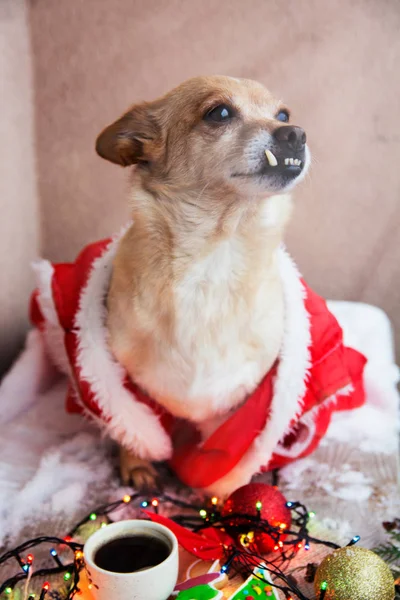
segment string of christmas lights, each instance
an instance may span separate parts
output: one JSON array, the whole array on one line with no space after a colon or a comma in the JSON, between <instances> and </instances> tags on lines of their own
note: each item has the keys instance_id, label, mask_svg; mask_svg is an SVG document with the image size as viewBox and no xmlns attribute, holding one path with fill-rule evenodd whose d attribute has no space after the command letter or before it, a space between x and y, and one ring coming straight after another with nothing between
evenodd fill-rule
<instances>
[{"instance_id":1,"label":"string of christmas lights","mask_svg":"<svg viewBox=\"0 0 400 600\"><path fill-rule=\"evenodd\" d=\"M103 518L124 505L135 505L139 508L150 509L158 515L160 505L166 503L191 512L170 517L174 522L194 532L199 532L210 527L224 531L235 540L239 540L238 544L225 549L224 563L221 568L221 572L235 571L247 576L253 573L255 568L267 570L273 577L273 586L282 591L286 599L310 600L300 590L293 576L284 573L281 567L290 561L302 549L309 550L311 544L321 544L332 549L338 549L339 545L312 537L308 531L308 522L316 515L299 502L287 502L285 506L291 510L292 524L290 528L284 522L275 527L261 517L261 502L256 503L256 515L237 513L222 516L218 498L213 497L204 505L194 504L163 494L150 498L137 493L125 494L121 499L98 507L83 518L62 538L47 536L42 536L29 540L0 556L0 566L11 560L16 560L21 571L0 584L0 594L11 595L15 586L29 578L46 577L42 587L39 600L44 600L50 587L47 579L54 575L64 573L63 578L68 587L66 600L71 600L79 590L79 574L83 567L83 545L73 539L81 527L102 517ZM25 558L25 552L46 544L50 546L49 553L55 563L55 567L33 569L34 557L30 552ZM268 559L255 552L252 542L253 536L258 533L268 534L275 542L274 551ZM73 562L64 563L59 555L69 549L73 554ZM323 581L321 585L319 600L323 600L327 591ZM351 540L350 545L354 544L360 539L358 535ZM34 596L28 594L28 600L33 600ZM285 540L280 539L284 532Z\"/></svg>"},{"instance_id":2,"label":"string of christmas lights","mask_svg":"<svg viewBox=\"0 0 400 600\"><path fill-rule=\"evenodd\" d=\"M21 572L18 573L0 584L0 594L4 592L6 595L10 595L17 584L29 578L44 577L48 577L62 573L66 582L72 579L72 583L67 598L72 598L75 593L78 589L79 577L79 573L83 566L83 544L73 541L50 536L41 536L27 541L15 548L7 552L0 557L0 566L11 559L15 559L21 567ZM55 549L51 547L50 554L56 563L56 567L33 569L33 565L34 559L33 554L28 554L25 560L21 558L27 550L43 545L44 544L59 545L70 549L74 554L74 561L66 564L62 563ZM49 582L45 581L42 586L39 600L44 600L47 593L50 588ZM33 597L29 596L28 600Z\"/></svg>"},{"instance_id":3,"label":"string of christmas lights","mask_svg":"<svg viewBox=\"0 0 400 600\"><path fill-rule=\"evenodd\" d=\"M291 560L296 554L299 549L303 548L308 552L311 543L321 544L333 549L341 547L332 542L318 539L310 536L308 530L308 524L310 519L314 518L315 513L308 511L304 505L298 502L287 502L286 506L292 511L292 522L297 529L289 529L285 523L280 523L278 527L271 525L268 521L261 519L259 508L256 504L257 516L235 513L224 516L215 508L211 513L204 508L200 509L199 516L193 515L180 515L172 517L174 521L194 531L199 531L211 525L215 528L225 530L233 536L240 534L242 546L246 546L246 537L255 533L264 533L270 536L275 542L274 551L280 551L282 560ZM291 539L280 540L283 532ZM289 554L285 551L285 547L291 550ZM359 541L358 537L354 540ZM247 546L252 545L248 542Z\"/></svg>"}]
</instances>

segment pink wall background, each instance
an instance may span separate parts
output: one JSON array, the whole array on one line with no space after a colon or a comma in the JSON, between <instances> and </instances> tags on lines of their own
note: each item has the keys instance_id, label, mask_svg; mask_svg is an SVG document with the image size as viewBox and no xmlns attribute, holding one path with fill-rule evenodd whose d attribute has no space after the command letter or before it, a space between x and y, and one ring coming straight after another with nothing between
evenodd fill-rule
<instances>
[{"instance_id":1,"label":"pink wall background","mask_svg":"<svg viewBox=\"0 0 400 600\"><path fill-rule=\"evenodd\" d=\"M14 35L9 26L7 44L14 48L6 57L7 65L5 112L0 118L6 128L1 162L7 161L3 182L3 233L0 241L5 259L0 314L16 324L7 330L10 340L22 327L28 287L27 263L30 254L35 254L40 231L40 252L53 260L71 260L84 243L115 231L128 217L127 172L96 157L93 143L100 129L137 100L154 98L186 78L198 74L220 73L259 79L290 104L297 122L306 128L314 160L310 176L296 193L296 211L287 238L288 246L311 286L327 297L371 302L384 308L393 321L400 341L400 64L400 6L397 0L206 0L195 2L180 0L69 0L65 2L30 0L28 30L24 0L3 0L1 16L4 21L4 5L15 12L20 33Z\"/></svg>"}]
</instances>

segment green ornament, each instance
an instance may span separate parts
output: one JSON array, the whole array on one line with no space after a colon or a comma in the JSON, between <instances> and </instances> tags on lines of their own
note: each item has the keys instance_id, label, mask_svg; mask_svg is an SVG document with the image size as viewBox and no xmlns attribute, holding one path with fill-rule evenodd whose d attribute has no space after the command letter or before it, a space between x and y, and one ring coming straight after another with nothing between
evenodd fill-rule
<instances>
[{"instance_id":1,"label":"green ornament","mask_svg":"<svg viewBox=\"0 0 400 600\"><path fill-rule=\"evenodd\" d=\"M263 569L256 568L254 572L234 593L228 600L246 600L249 598L253 598L257 600L279 600L278 594L271 584L271 580L267 571Z\"/></svg>"},{"instance_id":2,"label":"green ornament","mask_svg":"<svg viewBox=\"0 0 400 600\"><path fill-rule=\"evenodd\" d=\"M175 596L176 600L218 600L222 598L222 593L209 585L199 585L189 589L181 591Z\"/></svg>"}]
</instances>

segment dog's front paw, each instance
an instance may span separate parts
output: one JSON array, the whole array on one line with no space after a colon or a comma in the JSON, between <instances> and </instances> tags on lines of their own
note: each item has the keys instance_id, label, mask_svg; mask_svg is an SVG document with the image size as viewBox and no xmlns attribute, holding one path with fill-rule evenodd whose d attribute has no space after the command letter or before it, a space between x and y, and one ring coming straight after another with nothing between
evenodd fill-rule
<instances>
[{"instance_id":1,"label":"dog's front paw","mask_svg":"<svg viewBox=\"0 0 400 600\"><path fill-rule=\"evenodd\" d=\"M158 473L150 461L138 457L121 447L120 450L120 472L122 481L126 485L132 485L138 492L153 492L160 489L160 483L158 479Z\"/></svg>"}]
</instances>

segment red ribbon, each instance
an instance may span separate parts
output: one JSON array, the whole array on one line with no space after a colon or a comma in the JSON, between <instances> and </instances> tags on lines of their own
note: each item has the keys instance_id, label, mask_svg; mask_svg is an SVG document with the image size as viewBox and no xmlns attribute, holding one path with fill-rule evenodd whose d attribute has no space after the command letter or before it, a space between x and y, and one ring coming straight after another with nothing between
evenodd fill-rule
<instances>
[{"instance_id":1,"label":"red ribbon","mask_svg":"<svg viewBox=\"0 0 400 600\"><path fill-rule=\"evenodd\" d=\"M225 549L233 544L232 538L225 533L218 529L211 527L203 529L201 533L195 533L179 525L170 519L149 511L144 511L147 516L153 521L165 526L173 532L177 538L180 545L191 554L203 560L214 560L224 558Z\"/></svg>"}]
</instances>

